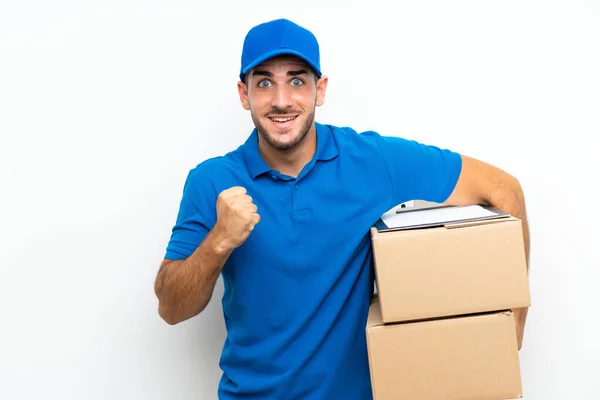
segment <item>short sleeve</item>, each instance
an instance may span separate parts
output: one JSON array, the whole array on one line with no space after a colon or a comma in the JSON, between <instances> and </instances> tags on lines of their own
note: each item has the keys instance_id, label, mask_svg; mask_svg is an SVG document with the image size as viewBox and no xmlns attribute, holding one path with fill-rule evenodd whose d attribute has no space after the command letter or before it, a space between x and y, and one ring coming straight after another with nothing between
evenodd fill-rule
<instances>
[{"instance_id":1,"label":"short sleeve","mask_svg":"<svg viewBox=\"0 0 600 400\"><path fill-rule=\"evenodd\" d=\"M375 134L378 138L378 143L384 160L389 172L393 191L391 208L403 202L413 200L421 200L442 203L450 196L458 180L462 167L462 159L459 153L433 146L402 138L382 136Z\"/></svg>"},{"instance_id":2,"label":"short sleeve","mask_svg":"<svg viewBox=\"0 0 600 400\"><path fill-rule=\"evenodd\" d=\"M202 242L214 224L216 219L216 198L215 191L210 183L200 170L194 169L188 175L184 185L183 192L175 225L172 229L172 233L166 251L165 258L173 260L184 259L191 255Z\"/></svg>"}]
</instances>

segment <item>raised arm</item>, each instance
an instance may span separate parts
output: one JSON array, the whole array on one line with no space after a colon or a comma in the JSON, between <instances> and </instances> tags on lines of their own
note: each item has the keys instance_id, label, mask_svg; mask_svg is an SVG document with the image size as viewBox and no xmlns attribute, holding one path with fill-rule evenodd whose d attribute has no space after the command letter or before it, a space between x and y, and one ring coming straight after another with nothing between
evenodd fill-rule
<instances>
[{"instance_id":1,"label":"raised arm","mask_svg":"<svg viewBox=\"0 0 600 400\"><path fill-rule=\"evenodd\" d=\"M217 220L215 225L192 254L187 259L172 261L167 259L163 260L155 282L155 292L159 300L159 314L168 324L175 324L188 319L200 313L208 304L212 295L216 281L225 263L234 249L243 244L260 219L255 206L243 187L233 187L220 193L217 202Z\"/></svg>"}]
</instances>

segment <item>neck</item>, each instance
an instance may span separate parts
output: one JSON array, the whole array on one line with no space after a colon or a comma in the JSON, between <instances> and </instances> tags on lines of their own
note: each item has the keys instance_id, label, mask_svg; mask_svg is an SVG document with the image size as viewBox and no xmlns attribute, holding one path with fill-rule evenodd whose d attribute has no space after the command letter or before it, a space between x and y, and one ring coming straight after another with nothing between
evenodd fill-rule
<instances>
[{"instance_id":1,"label":"neck","mask_svg":"<svg viewBox=\"0 0 600 400\"><path fill-rule=\"evenodd\" d=\"M316 151L316 129L314 124L302 142L292 149L285 151L278 150L271 147L259 137L259 152L269 167L280 172L282 174L296 178L307 163L311 161Z\"/></svg>"}]
</instances>

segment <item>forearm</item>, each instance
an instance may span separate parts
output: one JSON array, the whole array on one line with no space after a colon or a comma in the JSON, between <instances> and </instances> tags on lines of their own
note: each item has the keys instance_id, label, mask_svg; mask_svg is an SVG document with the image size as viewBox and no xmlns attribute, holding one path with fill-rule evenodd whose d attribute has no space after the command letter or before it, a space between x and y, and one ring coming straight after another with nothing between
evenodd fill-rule
<instances>
[{"instance_id":1,"label":"forearm","mask_svg":"<svg viewBox=\"0 0 600 400\"><path fill-rule=\"evenodd\" d=\"M218 234L212 230L194 252L194 253L184 260L172 261L162 266L158 274L155 287L156 294L159 299L159 314L168 324L175 324L188 319L200 313L207 305L211 299L215 284L222 269L231 252L232 251L223 246Z\"/></svg>"},{"instance_id":2,"label":"forearm","mask_svg":"<svg viewBox=\"0 0 600 400\"><path fill-rule=\"evenodd\" d=\"M499 186L483 199L483 202L493 207L506 212L521 220L522 224L524 247L527 269L529 269L530 242L529 231L524 194L519 182L513 178L509 182Z\"/></svg>"},{"instance_id":3,"label":"forearm","mask_svg":"<svg viewBox=\"0 0 600 400\"><path fill-rule=\"evenodd\" d=\"M530 249L529 228L527 219L524 195L521 186L515 179L510 181L505 187L496 191L487 199L487 203L498 209L509 213L522 221L523 237L527 269L529 272ZM527 317L528 307L514 309L517 337L518 348L521 350L524 333L524 329Z\"/></svg>"}]
</instances>

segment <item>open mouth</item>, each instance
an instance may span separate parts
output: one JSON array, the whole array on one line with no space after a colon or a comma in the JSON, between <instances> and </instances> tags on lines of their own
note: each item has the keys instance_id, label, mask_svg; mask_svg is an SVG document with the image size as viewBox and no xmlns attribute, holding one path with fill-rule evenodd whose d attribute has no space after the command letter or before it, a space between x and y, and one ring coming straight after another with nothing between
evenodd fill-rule
<instances>
[{"instance_id":1,"label":"open mouth","mask_svg":"<svg viewBox=\"0 0 600 400\"><path fill-rule=\"evenodd\" d=\"M285 128L291 126L294 122L298 115L293 115L289 116L272 116L268 117L271 122L276 126L280 128Z\"/></svg>"}]
</instances>

